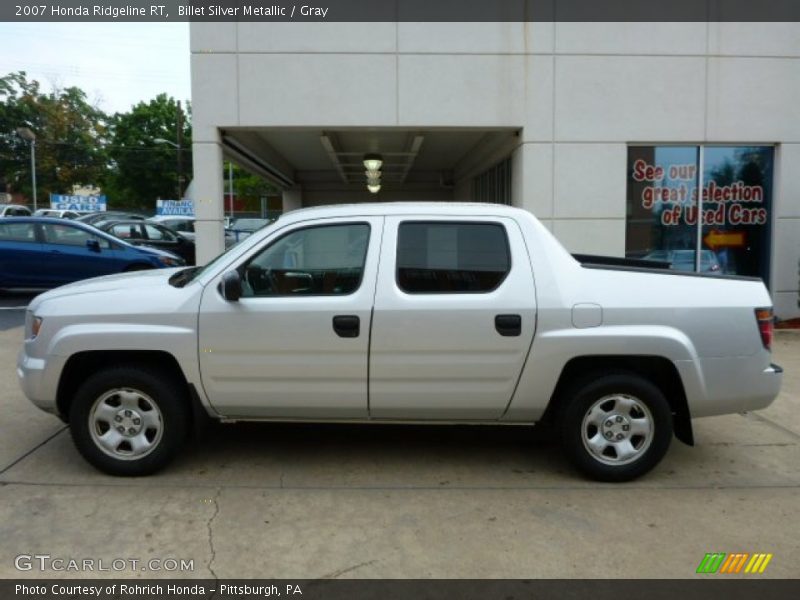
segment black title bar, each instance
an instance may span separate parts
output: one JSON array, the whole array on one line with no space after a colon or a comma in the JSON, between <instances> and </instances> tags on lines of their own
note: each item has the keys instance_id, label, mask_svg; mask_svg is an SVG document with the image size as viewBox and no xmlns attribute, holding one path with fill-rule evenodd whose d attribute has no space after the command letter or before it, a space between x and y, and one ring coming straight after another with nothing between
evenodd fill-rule
<instances>
[{"instance_id":1,"label":"black title bar","mask_svg":"<svg viewBox=\"0 0 800 600\"><path fill-rule=\"evenodd\" d=\"M0 4L0 21L14 22L60 21L65 22L118 21L123 22L227 21L280 22L548 22L556 21L569 22L793 22L800 21L800 1L796 0L312 0L308 2L229 0L204 1L192 0L126 0L94 2L90 0L3 0Z\"/></svg>"}]
</instances>

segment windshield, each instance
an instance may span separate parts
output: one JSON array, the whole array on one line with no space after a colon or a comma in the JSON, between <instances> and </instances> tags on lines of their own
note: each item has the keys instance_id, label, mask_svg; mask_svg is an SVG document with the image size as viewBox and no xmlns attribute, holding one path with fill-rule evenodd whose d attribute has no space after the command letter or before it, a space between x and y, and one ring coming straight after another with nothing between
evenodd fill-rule
<instances>
[{"instance_id":1,"label":"windshield","mask_svg":"<svg viewBox=\"0 0 800 600\"><path fill-rule=\"evenodd\" d=\"M230 247L203 266L188 267L176 273L169 278L169 283L175 287L183 287L196 279L215 265L234 248L239 248L238 244ZM278 220L271 222L270 226L275 224Z\"/></svg>"}]
</instances>

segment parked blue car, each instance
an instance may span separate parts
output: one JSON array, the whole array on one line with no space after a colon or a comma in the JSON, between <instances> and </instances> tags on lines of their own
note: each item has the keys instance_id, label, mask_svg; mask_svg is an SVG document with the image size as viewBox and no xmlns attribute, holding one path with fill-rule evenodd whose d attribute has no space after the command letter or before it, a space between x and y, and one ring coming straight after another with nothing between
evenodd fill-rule
<instances>
[{"instance_id":1,"label":"parked blue car","mask_svg":"<svg viewBox=\"0 0 800 600\"><path fill-rule=\"evenodd\" d=\"M88 278L127 271L180 266L185 264L181 258L160 249L131 245L84 223L55 218L12 217L0 219L0 288L48 288Z\"/></svg>"}]
</instances>

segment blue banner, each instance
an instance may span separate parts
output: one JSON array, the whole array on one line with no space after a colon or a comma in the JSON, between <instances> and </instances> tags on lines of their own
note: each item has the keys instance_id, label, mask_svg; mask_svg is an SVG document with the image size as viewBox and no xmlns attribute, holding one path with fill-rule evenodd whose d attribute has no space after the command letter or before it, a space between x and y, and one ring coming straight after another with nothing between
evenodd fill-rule
<instances>
[{"instance_id":1,"label":"blue banner","mask_svg":"<svg viewBox=\"0 0 800 600\"><path fill-rule=\"evenodd\" d=\"M158 215L194 216L194 205L192 200L157 200L156 213Z\"/></svg>"},{"instance_id":2,"label":"blue banner","mask_svg":"<svg viewBox=\"0 0 800 600\"><path fill-rule=\"evenodd\" d=\"M94 212L107 210L107 197L104 195L93 196L79 195L71 195L51 194L50 199L52 209L61 210L68 210L80 212Z\"/></svg>"}]
</instances>

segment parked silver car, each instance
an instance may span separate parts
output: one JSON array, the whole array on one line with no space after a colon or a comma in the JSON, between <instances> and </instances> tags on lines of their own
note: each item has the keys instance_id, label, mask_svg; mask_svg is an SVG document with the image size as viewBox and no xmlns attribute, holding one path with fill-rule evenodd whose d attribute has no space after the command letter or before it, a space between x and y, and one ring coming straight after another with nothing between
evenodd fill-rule
<instances>
[{"instance_id":1,"label":"parked silver car","mask_svg":"<svg viewBox=\"0 0 800 600\"><path fill-rule=\"evenodd\" d=\"M77 449L97 468L117 475L142 475L163 467L180 447L191 425L202 415L226 421L251 420L529 424L544 422L557 426L565 452L584 473L601 480L626 481L647 472L662 459L674 435L692 445L692 418L768 407L780 390L782 370L770 361L772 314L770 297L761 280L643 268L642 261L571 256L531 213L499 205L421 203L357 205L296 210L256 233L204 267L104 277L59 288L35 298L28 308L24 345L17 364L22 390L37 405L69 422Z\"/></svg>"}]
</instances>

